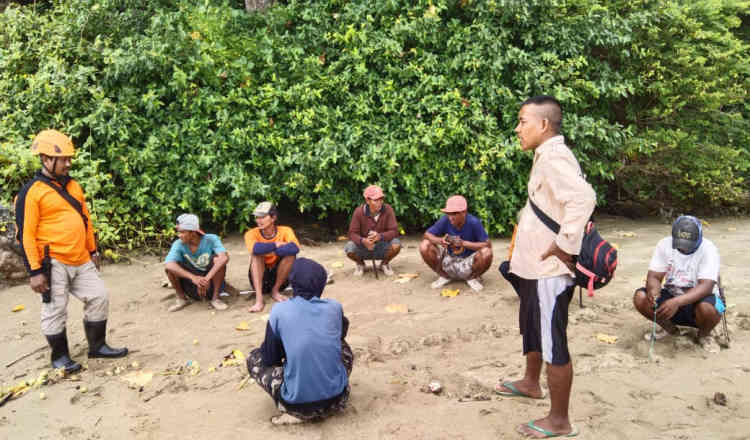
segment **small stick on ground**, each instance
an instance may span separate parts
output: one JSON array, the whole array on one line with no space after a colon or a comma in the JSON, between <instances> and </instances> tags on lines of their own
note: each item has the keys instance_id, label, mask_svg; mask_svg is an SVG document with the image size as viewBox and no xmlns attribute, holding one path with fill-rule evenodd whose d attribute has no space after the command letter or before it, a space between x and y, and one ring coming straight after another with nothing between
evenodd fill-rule
<instances>
[{"instance_id":1,"label":"small stick on ground","mask_svg":"<svg viewBox=\"0 0 750 440\"><path fill-rule=\"evenodd\" d=\"M6 365L5 367L8 368L20 361L26 358L38 353L47 348L47 345L44 345L28 353L23 355Z\"/></svg>"}]
</instances>

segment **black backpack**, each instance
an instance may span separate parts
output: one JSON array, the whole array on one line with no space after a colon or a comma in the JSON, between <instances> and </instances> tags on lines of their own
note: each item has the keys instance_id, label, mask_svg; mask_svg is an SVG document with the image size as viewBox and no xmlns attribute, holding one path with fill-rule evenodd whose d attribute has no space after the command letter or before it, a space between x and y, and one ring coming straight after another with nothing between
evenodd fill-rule
<instances>
[{"instance_id":1,"label":"black backpack","mask_svg":"<svg viewBox=\"0 0 750 440\"><path fill-rule=\"evenodd\" d=\"M593 218L586 223L581 249L578 255L574 256L575 266L575 279L576 285L587 288L589 298L594 295L593 291L607 285L614 276L617 265L617 250L599 234L595 227ZM547 215L529 198L529 203L538 218L551 230L557 234L560 229L560 225Z\"/></svg>"}]
</instances>

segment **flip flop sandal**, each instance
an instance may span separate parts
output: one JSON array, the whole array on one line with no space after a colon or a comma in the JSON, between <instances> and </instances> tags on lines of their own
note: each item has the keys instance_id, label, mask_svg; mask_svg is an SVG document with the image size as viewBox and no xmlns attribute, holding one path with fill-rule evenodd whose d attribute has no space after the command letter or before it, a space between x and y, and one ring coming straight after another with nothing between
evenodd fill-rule
<instances>
[{"instance_id":1,"label":"flip flop sandal","mask_svg":"<svg viewBox=\"0 0 750 440\"><path fill-rule=\"evenodd\" d=\"M494 390L496 394L507 397L524 397L532 399L543 399L547 396L544 392L540 398L530 396L525 393L521 391L511 382L505 382L495 386ZM502 391L499 387L503 387L512 391Z\"/></svg>"},{"instance_id":2,"label":"flip flop sandal","mask_svg":"<svg viewBox=\"0 0 750 440\"><path fill-rule=\"evenodd\" d=\"M571 425L571 432L564 434L560 434L549 431L539 426L535 425L534 421L530 421L525 425L529 428L537 432L544 434L544 437L540 438L558 438L562 437L565 438L569 438L576 437L579 433L577 429L574 425Z\"/></svg>"}]
</instances>

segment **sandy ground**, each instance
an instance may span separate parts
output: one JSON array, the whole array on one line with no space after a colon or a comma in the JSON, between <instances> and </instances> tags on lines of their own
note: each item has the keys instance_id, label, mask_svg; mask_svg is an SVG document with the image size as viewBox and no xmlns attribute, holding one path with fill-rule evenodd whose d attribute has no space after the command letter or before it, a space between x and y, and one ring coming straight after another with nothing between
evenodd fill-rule
<instances>
[{"instance_id":1,"label":"sandy ground","mask_svg":"<svg viewBox=\"0 0 750 440\"><path fill-rule=\"evenodd\" d=\"M476 294L461 282L447 286L461 289L455 298L445 298L428 286L435 277L422 263L417 250L418 236L406 237L406 247L392 265L397 273L419 273L419 277L403 285L368 272L363 279L356 279L339 243L303 247L302 255L318 261L334 272L335 281L323 294L341 302L351 322L349 341L356 354L350 406L344 413L308 426L273 427L268 419L277 413L270 398L255 384L240 385L247 374L242 366L215 367L235 348L247 353L261 342L270 302L262 315L247 313L248 302L243 296L231 297L229 310L214 313L206 304L194 304L178 313L166 313L172 290L161 287L163 268L157 258L145 257L134 263L105 266L102 274L111 294L109 342L114 346L128 345L132 353L123 360L86 360L86 344L81 323L81 303L71 299L68 324L72 355L88 367L78 376L32 390L0 407L0 439L224 439L273 437L280 439L466 439L517 438L516 425L547 414L550 402L495 396L491 389L499 378L518 378L524 370L517 324L518 299L498 273L497 267L507 254L508 240L493 239L495 262L484 278L485 290ZM655 343L653 361L643 337L649 326L631 307L632 291L642 284L654 244L669 232L668 224L655 220L637 221L607 217L598 224L604 236L620 246L620 261L615 281L579 306L577 296L570 308L569 338L575 373L570 413L582 439L750 439L750 281L747 253L749 218L712 220L705 233L720 248L724 283L728 299L731 348L708 354L684 336ZM7 364L46 344L38 328L39 298L25 285L4 289L0 294L0 377L6 386L37 377L48 366L49 350L43 350L6 368ZM247 253L239 235L224 240L231 257L227 279L240 290L247 290ZM129 387L124 378L134 372L153 372L153 379L140 389ZM440 396L419 391L432 379L441 382L445 390ZM190 361L200 364L200 373L167 374ZM406 304L409 313L388 313L388 304ZM598 341L599 333L618 337L614 345ZM726 395L726 406L713 402L717 391ZM242 320L250 324L247 332L234 329ZM12 307L24 303L25 310L13 313Z\"/></svg>"}]
</instances>

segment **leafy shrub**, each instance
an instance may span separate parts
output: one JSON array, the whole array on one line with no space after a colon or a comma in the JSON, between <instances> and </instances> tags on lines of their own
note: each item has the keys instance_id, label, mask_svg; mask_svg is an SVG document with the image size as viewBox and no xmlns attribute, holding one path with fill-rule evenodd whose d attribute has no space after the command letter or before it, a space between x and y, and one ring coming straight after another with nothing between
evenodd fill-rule
<instances>
[{"instance_id":1,"label":"leafy shrub","mask_svg":"<svg viewBox=\"0 0 750 440\"><path fill-rule=\"evenodd\" d=\"M199 1L72 0L55 2L42 14L29 7L10 6L0 17L0 161L4 199L8 200L36 165L27 154L30 135L51 126L72 134L80 151L75 170L92 200L102 243L142 246L167 237L177 213L192 210L216 228L245 228L255 203L268 198L320 217L349 211L360 199L363 186L379 182L403 223L418 228L434 221L447 195L463 193L492 234L506 233L524 199L531 157L518 150L514 132L519 103L533 94L554 94L565 105L564 131L604 204L606 194L642 201L657 199L685 207L736 205L747 189L748 156L747 101L748 79L747 40L734 32L747 1L615 0L460 1L287 1L260 13L246 14L235 2Z\"/></svg>"}]
</instances>

